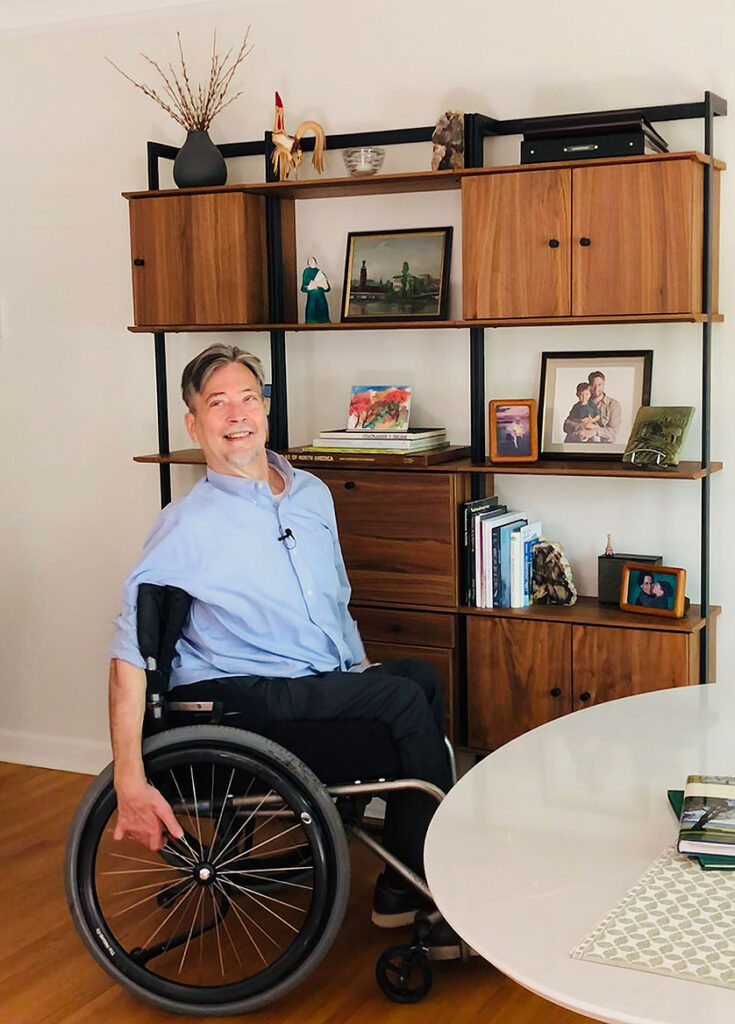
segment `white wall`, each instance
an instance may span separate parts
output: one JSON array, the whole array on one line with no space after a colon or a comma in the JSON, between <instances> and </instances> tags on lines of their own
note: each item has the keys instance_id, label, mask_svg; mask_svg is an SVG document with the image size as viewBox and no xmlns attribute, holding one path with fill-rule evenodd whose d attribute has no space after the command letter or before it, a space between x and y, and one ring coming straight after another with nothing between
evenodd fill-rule
<instances>
[{"instance_id":1,"label":"white wall","mask_svg":"<svg viewBox=\"0 0 735 1024\"><path fill-rule=\"evenodd\" d=\"M153 339L125 331L131 317L127 208L120 192L146 188L145 142L181 143L180 128L103 61L106 54L138 78L147 74L139 50L165 61L174 55L175 30L181 30L193 70L205 67L211 30L216 25L222 45L236 43L249 22L255 47L239 76L246 93L214 122L213 136L218 143L255 138L272 125L274 89L285 99L288 127L314 117L330 132L431 124L448 107L506 117L700 100L705 87L735 100L731 52L733 13L729 0L653 0L594 5L578 0L509 5L462 0L408 4L375 0L370 5L332 0L190 4L143 13L134 0L92 5L79 0L68 11L75 21L19 29L19 3L0 5L0 93L4 98L0 184L0 355L5 433L0 466L2 560L0 758L93 771L106 761L106 652L120 585L158 508L157 470L133 464L131 455L156 450ZM292 335L288 341L292 442L306 442L317 429L341 424L351 383L411 381L424 421L446 422L456 442L468 441L468 343L465 331ZM699 487L694 483L496 478L496 490L508 501L543 519L547 533L564 542L583 593L595 593L596 558L611 531L616 549L658 553L689 571L689 595L698 600ZM561 327L487 332L487 398L535 394L542 350L654 348L652 403L699 405L699 328L640 326ZM458 223L456 194L303 203L299 218L300 258L315 252L334 284L341 282L346 232L369 226ZM735 365L728 322L715 330L713 456L725 460L726 472L713 479L713 600L725 606L720 620L719 677L728 680L735 643L735 622L725 583L735 570L726 510L732 503L735 448L727 387ZM733 317L735 210L731 178L724 174L720 306ZM182 365L210 338L172 334L168 340L175 445L184 443L175 384ZM429 168L428 145L390 151L384 170ZM661 125L673 148L701 148L701 123ZM516 162L518 139L488 145L490 162ZM728 159L733 118L716 123L717 154ZM29 23L52 20L60 5L26 4ZM258 161L241 161L230 180L262 178ZM196 477L195 470L174 469L174 491L182 494ZM243 335L243 343L267 358L268 335ZM697 419L684 457L697 458L700 429ZM455 277L452 315L460 315ZM339 286L330 299L337 317ZM453 270L460 264L458 236ZM337 153L329 166L340 173Z\"/></svg>"}]
</instances>

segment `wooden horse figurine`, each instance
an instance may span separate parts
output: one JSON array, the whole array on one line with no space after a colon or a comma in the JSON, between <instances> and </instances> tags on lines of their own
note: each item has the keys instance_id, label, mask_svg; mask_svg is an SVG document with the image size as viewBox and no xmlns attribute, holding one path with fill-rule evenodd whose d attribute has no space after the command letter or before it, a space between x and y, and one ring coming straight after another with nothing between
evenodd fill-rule
<instances>
[{"instance_id":1,"label":"wooden horse figurine","mask_svg":"<svg viewBox=\"0 0 735 1024\"><path fill-rule=\"evenodd\" d=\"M323 172L323 155L325 147L325 135L321 125L314 121L304 121L298 127L294 136L288 135L285 130L283 105L279 93L275 92L275 116L272 140L275 148L272 157L274 169L281 181L286 180L293 168L294 172L303 162L303 153L300 141L305 132L312 130L315 136L315 146L312 161L312 165L319 174Z\"/></svg>"}]
</instances>

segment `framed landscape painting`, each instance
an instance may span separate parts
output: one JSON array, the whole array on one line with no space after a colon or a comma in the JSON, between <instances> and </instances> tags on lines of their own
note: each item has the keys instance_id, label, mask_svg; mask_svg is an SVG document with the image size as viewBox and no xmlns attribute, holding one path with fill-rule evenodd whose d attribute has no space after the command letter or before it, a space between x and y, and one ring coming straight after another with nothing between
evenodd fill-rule
<instances>
[{"instance_id":1,"label":"framed landscape painting","mask_svg":"<svg viewBox=\"0 0 735 1024\"><path fill-rule=\"evenodd\" d=\"M447 319L448 286L452 233L452 227L374 232L352 232L348 235L342 309L342 322L411 320L422 321Z\"/></svg>"},{"instance_id":2,"label":"framed landscape painting","mask_svg":"<svg viewBox=\"0 0 735 1024\"><path fill-rule=\"evenodd\" d=\"M637 351L542 352L539 412L540 453L542 457L559 459L621 460L638 410L650 402L652 350Z\"/></svg>"},{"instance_id":3,"label":"framed landscape painting","mask_svg":"<svg viewBox=\"0 0 735 1024\"><path fill-rule=\"evenodd\" d=\"M533 399L513 399L509 400L492 400L489 405L489 425L490 457L492 462L529 462L536 461L538 457L537 422L537 402Z\"/></svg>"}]
</instances>

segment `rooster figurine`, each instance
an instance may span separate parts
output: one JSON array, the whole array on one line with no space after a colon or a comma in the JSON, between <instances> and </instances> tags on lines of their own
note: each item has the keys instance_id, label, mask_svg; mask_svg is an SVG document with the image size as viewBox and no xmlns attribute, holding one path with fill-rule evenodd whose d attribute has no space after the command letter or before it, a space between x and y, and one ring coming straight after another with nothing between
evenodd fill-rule
<instances>
[{"instance_id":1,"label":"rooster figurine","mask_svg":"<svg viewBox=\"0 0 735 1024\"><path fill-rule=\"evenodd\" d=\"M285 132L284 117L284 110L280 94L275 92L275 116L272 141L275 148L272 157L274 170L281 181L286 180L292 169L296 170L304 160L300 141L305 132L310 130L314 132L315 142L312 165L319 174L323 172L323 155L325 147L325 135L321 125L314 121L304 121L298 127L293 137Z\"/></svg>"}]
</instances>

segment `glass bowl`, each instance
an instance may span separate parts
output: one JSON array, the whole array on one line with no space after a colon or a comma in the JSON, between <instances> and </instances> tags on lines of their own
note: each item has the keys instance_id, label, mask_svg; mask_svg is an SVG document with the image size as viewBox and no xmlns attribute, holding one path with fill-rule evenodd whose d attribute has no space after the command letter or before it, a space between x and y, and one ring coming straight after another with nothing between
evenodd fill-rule
<instances>
[{"instance_id":1,"label":"glass bowl","mask_svg":"<svg viewBox=\"0 0 735 1024\"><path fill-rule=\"evenodd\" d=\"M358 147L345 149L343 155L345 165L350 175L355 176L367 176L375 174L379 171L383 163L385 155L385 149L377 147Z\"/></svg>"}]
</instances>

